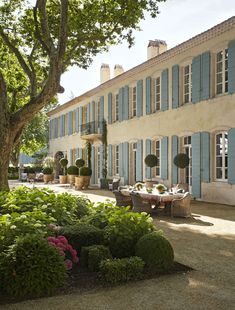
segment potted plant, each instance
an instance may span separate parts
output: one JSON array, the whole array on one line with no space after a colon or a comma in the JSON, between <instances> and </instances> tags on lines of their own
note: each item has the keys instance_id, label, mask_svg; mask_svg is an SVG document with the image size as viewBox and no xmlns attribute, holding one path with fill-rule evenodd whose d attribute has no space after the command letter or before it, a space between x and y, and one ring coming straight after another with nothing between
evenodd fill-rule
<instances>
[{"instance_id":1,"label":"potted plant","mask_svg":"<svg viewBox=\"0 0 235 310\"><path fill-rule=\"evenodd\" d=\"M182 169L187 167L189 164L190 159L189 158L187 154L183 153L181 153L177 154L174 158L174 163L177 167Z\"/></svg>"},{"instance_id":2,"label":"potted plant","mask_svg":"<svg viewBox=\"0 0 235 310\"><path fill-rule=\"evenodd\" d=\"M36 175L35 172L35 168L33 167L28 167L28 179L31 180L35 180Z\"/></svg>"},{"instance_id":3,"label":"potted plant","mask_svg":"<svg viewBox=\"0 0 235 310\"><path fill-rule=\"evenodd\" d=\"M60 164L62 167L63 171L63 175L59 175L59 178L60 184L65 184L67 183L67 179L66 168L68 164L68 160L65 158L61 158L60 160Z\"/></svg>"},{"instance_id":4,"label":"potted plant","mask_svg":"<svg viewBox=\"0 0 235 310\"><path fill-rule=\"evenodd\" d=\"M85 161L81 158L77 158L75 162L76 165L78 169L78 176L75 177L75 189L79 189L79 190L83 188L83 184L84 180L83 179L81 175L80 177L80 168L84 166L85 165Z\"/></svg>"},{"instance_id":5,"label":"potted plant","mask_svg":"<svg viewBox=\"0 0 235 310\"><path fill-rule=\"evenodd\" d=\"M44 175L43 177L44 183L48 184L46 183L51 182L54 180L53 169L50 167L46 167L43 169L43 173Z\"/></svg>"},{"instance_id":6,"label":"potted plant","mask_svg":"<svg viewBox=\"0 0 235 310\"><path fill-rule=\"evenodd\" d=\"M146 166L150 168L150 172L152 168L157 166L158 162L158 160L157 156L153 154L150 154L145 157L145 162ZM154 183L155 182L151 180L153 179L149 180L146 180L145 182L146 188L152 188Z\"/></svg>"},{"instance_id":7,"label":"potted plant","mask_svg":"<svg viewBox=\"0 0 235 310\"><path fill-rule=\"evenodd\" d=\"M155 188L156 188L159 193L159 194L163 194L167 189L164 184L159 184L161 183L157 184Z\"/></svg>"},{"instance_id":8,"label":"potted plant","mask_svg":"<svg viewBox=\"0 0 235 310\"><path fill-rule=\"evenodd\" d=\"M142 188L143 190L144 184L142 182L138 182L134 185L134 189L137 189L135 190L140 191Z\"/></svg>"},{"instance_id":9,"label":"potted plant","mask_svg":"<svg viewBox=\"0 0 235 310\"><path fill-rule=\"evenodd\" d=\"M75 178L78 174L78 170L77 166L69 166L67 170L68 178L69 183L72 185L76 184L75 183Z\"/></svg>"},{"instance_id":10,"label":"potted plant","mask_svg":"<svg viewBox=\"0 0 235 310\"><path fill-rule=\"evenodd\" d=\"M88 167L84 166L79 169L79 174L81 178L82 176L83 180L83 189L87 189L90 183L90 179L92 174L92 169Z\"/></svg>"}]
</instances>

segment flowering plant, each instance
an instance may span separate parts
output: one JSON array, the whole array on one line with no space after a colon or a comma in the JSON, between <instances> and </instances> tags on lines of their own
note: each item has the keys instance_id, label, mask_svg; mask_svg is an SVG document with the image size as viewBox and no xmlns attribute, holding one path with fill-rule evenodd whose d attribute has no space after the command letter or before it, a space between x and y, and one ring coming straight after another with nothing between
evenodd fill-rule
<instances>
[{"instance_id":1,"label":"flowering plant","mask_svg":"<svg viewBox=\"0 0 235 310\"><path fill-rule=\"evenodd\" d=\"M73 265L73 263L78 263L79 260L77 255L77 251L69 244L67 239L63 236L60 236L56 237L48 237L47 239L48 243L58 249L60 255L64 257L67 270L71 270Z\"/></svg>"}]
</instances>

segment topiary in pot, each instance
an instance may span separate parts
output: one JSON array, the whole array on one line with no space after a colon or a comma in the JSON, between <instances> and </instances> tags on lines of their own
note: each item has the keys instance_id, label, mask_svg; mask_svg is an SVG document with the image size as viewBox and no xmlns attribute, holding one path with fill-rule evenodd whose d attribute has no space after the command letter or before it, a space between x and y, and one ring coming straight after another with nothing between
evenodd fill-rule
<instances>
[{"instance_id":1,"label":"topiary in pot","mask_svg":"<svg viewBox=\"0 0 235 310\"><path fill-rule=\"evenodd\" d=\"M63 175L61 175L59 176L60 184L66 184L67 182L66 168L68 164L68 160L65 158L61 158L60 161L60 165L62 166L63 170Z\"/></svg>"},{"instance_id":2,"label":"topiary in pot","mask_svg":"<svg viewBox=\"0 0 235 310\"><path fill-rule=\"evenodd\" d=\"M78 174L78 168L75 166L69 166L67 170L67 174L69 175L69 182L72 186L75 182L75 176L79 175Z\"/></svg>"},{"instance_id":3,"label":"topiary in pot","mask_svg":"<svg viewBox=\"0 0 235 310\"><path fill-rule=\"evenodd\" d=\"M152 272L160 271L169 269L173 264L174 260L174 252L172 247L170 243L161 233L157 232L152 232L141 237L138 241L136 245L136 255L144 260L147 268Z\"/></svg>"},{"instance_id":4,"label":"topiary in pot","mask_svg":"<svg viewBox=\"0 0 235 310\"><path fill-rule=\"evenodd\" d=\"M52 182L53 180L53 176L52 172L53 174L53 169L50 167L45 167L43 170L43 174L44 174L43 178L45 183Z\"/></svg>"},{"instance_id":5,"label":"topiary in pot","mask_svg":"<svg viewBox=\"0 0 235 310\"><path fill-rule=\"evenodd\" d=\"M45 167L43 170L43 174L47 175L51 175L53 171L54 170L50 167Z\"/></svg>"},{"instance_id":6,"label":"topiary in pot","mask_svg":"<svg viewBox=\"0 0 235 310\"><path fill-rule=\"evenodd\" d=\"M160 194L165 192L167 189L164 184L158 184L157 183L156 188Z\"/></svg>"},{"instance_id":7,"label":"topiary in pot","mask_svg":"<svg viewBox=\"0 0 235 310\"><path fill-rule=\"evenodd\" d=\"M158 163L158 159L156 155L152 154L150 154L145 157L145 162L146 166L150 168L150 174L151 176L151 171L153 167L156 167ZM144 183L146 183L146 187L153 187L153 182L151 179L149 182L149 180Z\"/></svg>"},{"instance_id":8,"label":"topiary in pot","mask_svg":"<svg viewBox=\"0 0 235 310\"><path fill-rule=\"evenodd\" d=\"M84 178L83 179L83 188L86 189L87 189L90 183L90 179L92 174L92 169L88 167L84 166L85 167L81 167L79 170L80 177Z\"/></svg>"},{"instance_id":9,"label":"topiary in pot","mask_svg":"<svg viewBox=\"0 0 235 310\"><path fill-rule=\"evenodd\" d=\"M187 167L189 164L190 159L189 158L187 154L183 153L181 153L177 154L174 158L174 163L177 167L182 169Z\"/></svg>"},{"instance_id":10,"label":"topiary in pot","mask_svg":"<svg viewBox=\"0 0 235 310\"><path fill-rule=\"evenodd\" d=\"M83 167L85 164L85 163L84 159L80 158L77 158L75 162L75 165L79 168Z\"/></svg>"}]
</instances>

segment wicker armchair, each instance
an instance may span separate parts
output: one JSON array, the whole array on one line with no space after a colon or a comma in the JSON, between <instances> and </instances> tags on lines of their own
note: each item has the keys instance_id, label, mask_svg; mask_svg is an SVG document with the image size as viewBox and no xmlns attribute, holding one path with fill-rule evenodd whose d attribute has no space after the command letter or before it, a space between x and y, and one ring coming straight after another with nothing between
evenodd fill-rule
<instances>
[{"instance_id":1,"label":"wicker armchair","mask_svg":"<svg viewBox=\"0 0 235 310\"><path fill-rule=\"evenodd\" d=\"M183 192L188 192L189 190L189 185L186 183L179 183L179 185L178 183L176 187L177 187L179 191L181 189L185 191Z\"/></svg>"},{"instance_id":2,"label":"wicker armchair","mask_svg":"<svg viewBox=\"0 0 235 310\"><path fill-rule=\"evenodd\" d=\"M130 193L133 205L133 211L136 212L145 212L149 214L151 214L152 210L152 206L150 201L146 200L139 195L138 193L133 192L131 193Z\"/></svg>"},{"instance_id":3,"label":"wicker armchair","mask_svg":"<svg viewBox=\"0 0 235 310\"><path fill-rule=\"evenodd\" d=\"M186 217L191 217L191 205L190 207L191 199L191 195L188 193L190 192L186 192L182 198L172 200L171 207L171 216Z\"/></svg>"},{"instance_id":4,"label":"wicker armchair","mask_svg":"<svg viewBox=\"0 0 235 310\"><path fill-rule=\"evenodd\" d=\"M114 191L114 190L118 190L119 185L120 181L120 178L113 178L112 183L109 184L109 190Z\"/></svg>"},{"instance_id":5,"label":"wicker armchair","mask_svg":"<svg viewBox=\"0 0 235 310\"><path fill-rule=\"evenodd\" d=\"M133 206L131 196L124 195L118 190L114 190L113 192L115 196L116 200L116 205L119 206L131 206L131 207Z\"/></svg>"}]
</instances>

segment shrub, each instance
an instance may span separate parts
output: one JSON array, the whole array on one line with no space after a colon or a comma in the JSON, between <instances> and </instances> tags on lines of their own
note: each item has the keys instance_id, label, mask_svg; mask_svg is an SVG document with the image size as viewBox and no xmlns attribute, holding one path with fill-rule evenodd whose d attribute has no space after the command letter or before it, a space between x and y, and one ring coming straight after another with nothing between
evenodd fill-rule
<instances>
[{"instance_id":1,"label":"shrub","mask_svg":"<svg viewBox=\"0 0 235 310\"><path fill-rule=\"evenodd\" d=\"M81 158L77 158L75 162L75 165L79 168L83 167L85 165L85 161Z\"/></svg>"},{"instance_id":2,"label":"shrub","mask_svg":"<svg viewBox=\"0 0 235 310\"><path fill-rule=\"evenodd\" d=\"M70 175L78 175L78 168L75 166L69 166L67 170L67 174Z\"/></svg>"},{"instance_id":3,"label":"shrub","mask_svg":"<svg viewBox=\"0 0 235 310\"><path fill-rule=\"evenodd\" d=\"M104 239L103 232L102 230L92 225L83 223L77 223L79 224L68 226L62 227L60 231L60 234L64 235L68 240L71 245L80 253L83 246L88 246L96 244L103 244Z\"/></svg>"},{"instance_id":4,"label":"shrub","mask_svg":"<svg viewBox=\"0 0 235 310\"><path fill-rule=\"evenodd\" d=\"M129 257L131 258L115 259L111 259L103 260L100 265L100 277L106 282L111 283L113 284L122 282L126 282L130 280L136 280L141 278L143 274L144 264L143 260L141 258L137 257Z\"/></svg>"},{"instance_id":5,"label":"shrub","mask_svg":"<svg viewBox=\"0 0 235 310\"><path fill-rule=\"evenodd\" d=\"M68 160L65 158L61 158L60 160L60 164L63 168L67 166L68 164Z\"/></svg>"},{"instance_id":6,"label":"shrub","mask_svg":"<svg viewBox=\"0 0 235 310\"><path fill-rule=\"evenodd\" d=\"M43 170L43 174L48 175L52 174L53 170L51 167L45 167Z\"/></svg>"},{"instance_id":7,"label":"shrub","mask_svg":"<svg viewBox=\"0 0 235 310\"><path fill-rule=\"evenodd\" d=\"M99 266L102 260L112 258L109 248L102 245L91 245L93 246L84 247L82 248L81 255L81 262L83 266L88 267L89 270L92 271L97 271L99 270Z\"/></svg>"},{"instance_id":8,"label":"shrub","mask_svg":"<svg viewBox=\"0 0 235 310\"><path fill-rule=\"evenodd\" d=\"M16 296L39 296L53 292L56 288L64 283L66 278L66 268L62 257L54 247L50 246L46 240L34 235L30 235L22 238L19 238L16 243L0 254L0 276L1 280L0 285L1 290L2 290L8 294Z\"/></svg>"},{"instance_id":9,"label":"shrub","mask_svg":"<svg viewBox=\"0 0 235 310\"><path fill-rule=\"evenodd\" d=\"M157 156L153 154L150 154L146 156L145 159L145 163L148 167L152 168L156 166L157 166L158 162L158 160Z\"/></svg>"},{"instance_id":10,"label":"shrub","mask_svg":"<svg viewBox=\"0 0 235 310\"><path fill-rule=\"evenodd\" d=\"M80 176L91 176L92 174L92 169L88 167L84 167L86 166L82 167L79 169L79 172Z\"/></svg>"},{"instance_id":11,"label":"shrub","mask_svg":"<svg viewBox=\"0 0 235 310\"><path fill-rule=\"evenodd\" d=\"M129 207L114 210L109 216L108 220L108 224L105 229L105 239L106 243L109 247L111 252L114 257L120 258L132 256L134 255L135 251L136 242L144 235L154 230L154 227L152 223L152 219L149 215L142 213L137 213L129 212Z\"/></svg>"},{"instance_id":12,"label":"shrub","mask_svg":"<svg viewBox=\"0 0 235 310\"><path fill-rule=\"evenodd\" d=\"M140 238L136 246L136 255L140 257L145 261L146 267L152 271L166 270L170 268L173 264L174 258L174 252L172 247L169 241L159 232L152 232Z\"/></svg>"},{"instance_id":13,"label":"shrub","mask_svg":"<svg viewBox=\"0 0 235 310\"><path fill-rule=\"evenodd\" d=\"M174 163L178 168L182 168L182 169L187 167L189 164L189 158L187 154L183 153L181 153L177 154L174 158Z\"/></svg>"}]
</instances>

